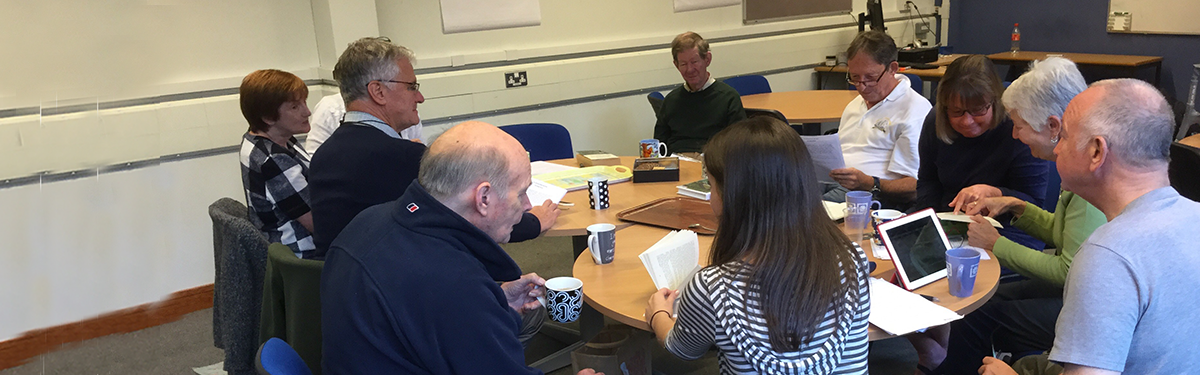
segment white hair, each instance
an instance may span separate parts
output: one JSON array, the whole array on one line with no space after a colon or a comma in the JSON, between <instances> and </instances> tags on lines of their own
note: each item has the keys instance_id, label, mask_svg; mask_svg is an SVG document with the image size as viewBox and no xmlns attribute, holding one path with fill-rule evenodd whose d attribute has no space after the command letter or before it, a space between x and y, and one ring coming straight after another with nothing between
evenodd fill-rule
<instances>
[{"instance_id":1,"label":"white hair","mask_svg":"<svg viewBox=\"0 0 1200 375\"><path fill-rule=\"evenodd\" d=\"M403 60L413 63L415 58L412 51L404 47L393 44L386 37L367 37L350 43L337 62L333 71L333 75L339 86L344 102L348 104L356 100L370 97L366 86L371 82L378 80L390 80L400 72L398 61ZM394 83L387 82L388 88L394 87Z\"/></svg>"},{"instance_id":2,"label":"white hair","mask_svg":"<svg viewBox=\"0 0 1200 375\"><path fill-rule=\"evenodd\" d=\"M1164 97L1155 87L1144 81L1136 79L1125 78L1104 80L1093 83L1091 87L1103 89L1100 97L1081 117L1079 123L1082 127L1076 147L1080 147L1089 139L1096 136L1103 137L1115 157L1134 167L1152 167L1158 165L1163 165L1169 161L1169 150L1175 126L1174 115L1170 106Z\"/></svg>"},{"instance_id":3,"label":"white hair","mask_svg":"<svg viewBox=\"0 0 1200 375\"><path fill-rule=\"evenodd\" d=\"M1087 88L1086 82L1074 63L1062 57L1050 57L1044 60L1032 62L1029 70L1013 82L1006 90L1002 98L1003 105L1027 123L1036 131L1041 132L1051 116L1057 116L1061 118L1070 100Z\"/></svg>"}]
</instances>

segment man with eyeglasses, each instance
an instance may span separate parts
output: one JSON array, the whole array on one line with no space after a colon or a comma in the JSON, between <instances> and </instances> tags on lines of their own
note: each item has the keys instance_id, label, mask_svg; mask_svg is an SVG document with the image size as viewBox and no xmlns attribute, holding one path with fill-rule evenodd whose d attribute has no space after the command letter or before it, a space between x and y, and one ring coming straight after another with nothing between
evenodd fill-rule
<instances>
[{"instance_id":1,"label":"man with eyeglasses","mask_svg":"<svg viewBox=\"0 0 1200 375\"><path fill-rule=\"evenodd\" d=\"M707 69L712 60L708 42L696 33L690 31L679 35L673 40L671 47L674 65L680 73L685 83L668 94L665 98L654 128L654 138L666 144L671 152L681 154L699 153L710 138L728 125L746 118L739 93L730 86L713 78Z\"/></svg>"},{"instance_id":2,"label":"man with eyeglasses","mask_svg":"<svg viewBox=\"0 0 1200 375\"><path fill-rule=\"evenodd\" d=\"M340 125L312 157L309 180L314 227L315 259L322 259L331 244L354 217L368 207L397 199L418 175L419 165L426 148L423 144L402 139L399 133L421 122L416 106L424 101L412 64L414 57L412 50L394 44L385 38L362 38L350 44L336 63L333 73L345 102L347 111ZM536 237L553 225L558 215L557 205L538 203L531 212L525 214L521 222L513 228L512 241L522 241Z\"/></svg>"},{"instance_id":3,"label":"man with eyeglasses","mask_svg":"<svg viewBox=\"0 0 1200 375\"><path fill-rule=\"evenodd\" d=\"M931 107L930 102L914 90L906 76L898 74L897 48L893 39L882 31L870 31L859 34L847 49L848 67L847 80L860 95L850 102L844 110L839 126L839 138L847 167L831 170L830 177L838 184L827 184L824 200L844 202L847 191L870 191L887 206L904 208L916 198L916 178L919 167L918 144L922 124Z\"/></svg>"}]
</instances>

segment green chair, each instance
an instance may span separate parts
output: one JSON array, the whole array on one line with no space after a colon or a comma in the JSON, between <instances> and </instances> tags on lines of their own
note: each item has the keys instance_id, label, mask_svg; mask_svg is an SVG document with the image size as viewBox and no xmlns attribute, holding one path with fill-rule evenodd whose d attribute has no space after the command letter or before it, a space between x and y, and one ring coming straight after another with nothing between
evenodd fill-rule
<instances>
[{"instance_id":1,"label":"green chair","mask_svg":"<svg viewBox=\"0 0 1200 375\"><path fill-rule=\"evenodd\" d=\"M263 286L263 296L260 329L260 344L266 342L273 337L282 339L293 348L316 375L321 375L322 338L321 321L320 285L323 261L300 259L286 246L280 243L272 243L268 248L268 258Z\"/></svg>"}]
</instances>

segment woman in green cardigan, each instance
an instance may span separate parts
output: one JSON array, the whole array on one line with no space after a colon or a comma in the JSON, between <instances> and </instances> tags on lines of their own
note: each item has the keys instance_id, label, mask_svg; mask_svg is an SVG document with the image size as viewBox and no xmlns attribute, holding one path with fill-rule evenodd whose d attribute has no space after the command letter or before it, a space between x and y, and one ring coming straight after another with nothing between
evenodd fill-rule
<instances>
[{"instance_id":1,"label":"woman in green cardigan","mask_svg":"<svg viewBox=\"0 0 1200 375\"><path fill-rule=\"evenodd\" d=\"M1026 276L1029 280L1001 284L993 298L978 310L951 324L909 337L918 351L921 370L928 373L975 373L984 357L996 351L1015 353L1049 350L1053 344L1055 323L1062 306L1062 288L1075 253L1094 230L1106 222L1106 216L1087 201L1068 191L1061 191L1055 212L1051 213L1034 204L1011 197L982 198L966 207L966 213L974 216L968 232L968 245L991 250L1001 265ZM1013 136L1029 146L1034 157L1055 162L1054 150L1062 127L1062 115L1070 99L1088 87L1075 64L1063 58L1052 57L1033 64L1029 71L1011 84L1001 99L1014 123ZM1054 247L1053 251L1043 252L1023 246L1001 236L981 215L993 217L1009 212L1014 218L1008 225L1013 225Z\"/></svg>"}]
</instances>

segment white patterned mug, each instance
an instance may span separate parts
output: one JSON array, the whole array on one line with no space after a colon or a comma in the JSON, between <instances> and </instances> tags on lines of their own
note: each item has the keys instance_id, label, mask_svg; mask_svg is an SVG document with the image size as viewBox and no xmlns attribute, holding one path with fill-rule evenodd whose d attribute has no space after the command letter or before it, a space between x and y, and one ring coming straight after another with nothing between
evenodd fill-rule
<instances>
[{"instance_id":1,"label":"white patterned mug","mask_svg":"<svg viewBox=\"0 0 1200 375\"><path fill-rule=\"evenodd\" d=\"M549 316L556 322L565 323L573 322L579 318L583 302L581 289L583 285L582 281L576 278L568 277L556 277L546 281L545 286L545 298L538 298L546 308Z\"/></svg>"}]
</instances>

